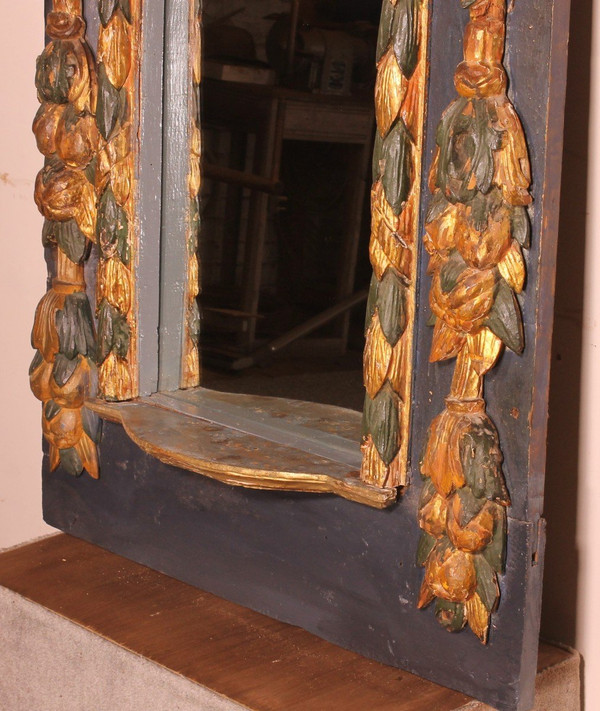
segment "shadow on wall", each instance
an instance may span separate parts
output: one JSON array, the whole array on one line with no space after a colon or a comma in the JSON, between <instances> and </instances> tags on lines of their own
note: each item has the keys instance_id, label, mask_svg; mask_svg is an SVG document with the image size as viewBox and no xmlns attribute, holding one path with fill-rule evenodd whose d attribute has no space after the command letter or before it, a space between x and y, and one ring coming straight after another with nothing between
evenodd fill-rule
<instances>
[{"instance_id":1,"label":"shadow on wall","mask_svg":"<svg viewBox=\"0 0 600 711\"><path fill-rule=\"evenodd\" d=\"M579 564L576 543L577 511L579 416L582 347L583 281L585 254L589 116L592 10L593 0L574 0L572 4L565 123L561 204L559 230L553 357L549 401L549 418L545 514L548 521L548 534L543 593L542 638L574 646L576 634L577 577Z\"/></svg>"}]
</instances>

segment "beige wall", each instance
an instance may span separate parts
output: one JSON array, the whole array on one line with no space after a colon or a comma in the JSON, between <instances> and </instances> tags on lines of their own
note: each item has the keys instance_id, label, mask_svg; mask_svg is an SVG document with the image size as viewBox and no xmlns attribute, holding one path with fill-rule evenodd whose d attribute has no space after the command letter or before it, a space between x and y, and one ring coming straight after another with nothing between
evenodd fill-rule
<instances>
[{"instance_id":1,"label":"beige wall","mask_svg":"<svg viewBox=\"0 0 600 711\"><path fill-rule=\"evenodd\" d=\"M2 403L0 410L0 547L11 545L51 530L43 524L41 517L40 461L41 457L40 408L28 390L27 368L33 354L29 342L32 319L37 302L45 290L45 267L40 238L42 221L32 200L34 178L42 163L29 127L38 105L33 84L36 56L43 44L43 3L39 0L20 0L14 3L3 0L0 15L0 107L0 243L1 247L0 310L0 388Z\"/></svg>"},{"instance_id":2,"label":"beige wall","mask_svg":"<svg viewBox=\"0 0 600 711\"><path fill-rule=\"evenodd\" d=\"M597 608L600 601L600 556L596 539L600 514L600 458L597 453L600 436L600 210L600 0L595 0L596 9L590 135L587 148L588 66L592 0L573 0L577 10L574 14L572 60L570 66L565 162L566 178L563 190L557 295L557 317L553 359L547 505L549 536L545 585L543 631L549 638L576 644L585 657L587 711L600 708L600 623ZM33 353L28 342L35 307L44 290L45 268L40 240L41 220L32 201L33 180L42 163L29 128L37 106L33 84L35 58L43 45L42 0L2 1L0 30L0 243L2 248L0 290L0 385L3 406L0 410L0 549L51 531L41 519L40 459L41 455L40 407L28 390L27 367ZM585 255L585 289L582 282ZM581 313L585 296L585 318Z\"/></svg>"}]
</instances>

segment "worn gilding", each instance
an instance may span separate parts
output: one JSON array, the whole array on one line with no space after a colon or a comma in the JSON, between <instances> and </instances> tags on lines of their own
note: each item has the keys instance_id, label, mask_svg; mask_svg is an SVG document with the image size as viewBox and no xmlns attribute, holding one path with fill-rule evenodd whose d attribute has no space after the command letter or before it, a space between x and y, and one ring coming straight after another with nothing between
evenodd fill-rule
<instances>
[{"instance_id":1,"label":"worn gilding","mask_svg":"<svg viewBox=\"0 0 600 711\"><path fill-rule=\"evenodd\" d=\"M367 312L364 380L366 391L362 448L363 458L361 477L366 482L384 487L396 487L406 483L412 376L412 350L416 294L418 211L423 140L426 71L427 67L428 5L427 0L384 0L377 51L378 69L375 92L377 132L373 163L372 226L369 253L374 272Z\"/></svg>"},{"instance_id":2,"label":"worn gilding","mask_svg":"<svg viewBox=\"0 0 600 711\"><path fill-rule=\"evenodd\" d=\"M47 18L46 31L50 41L37 61L36 85L41 105L32 125L39 150L45 157L45 163L35 182L35 201L44 218L43 243L51 252L55 268L51 286L37 307L32 334L32 345L37 351L30 368L30 382L33 393L43 404L42 417L43 433L49 445L50 464L52 471L60 465L71 475L80 476L85 469L94 479L99 476L96 444L100 435L100 421L97 415L83 406L85 399L97 393L96 342L91 309L85 290L84 266L95 233L96 205L94 186L94 160L97 141L97 133L94 117L97 101L97 84L93 57L85 39L85 26L80 0L56 0Z\"/></svg>"},{"instance_id":3,"label":"worn gilding","mask_svg":"<svg viewBox=\"0 0 600 711\"><path fill-rule=\"evenodd\" d=\"M98 207L96 234L99 251L97 290L99 389L100 395L109 400L127 400L137 395L137 357L135 279L136 242L134 192L134 108L136 104L135 85L138 39L139 0L99 0L100 28L98 47L98 108L96 115L99 137L99 147L95 182Z\"/></svg>"},{"instance_id":4,"label":"worn gilding","mask_svg":"<svg viewBox=\"0 0 600 711\"><path fill-rule=\"evenodd\" d=\"M435 601L435 613L440 623L450 631L458 631L468 624L484 644L488 639L491 616L499 604L498 575L504 571L507 512L510 501L502 469L502 456L498 432L487 413L483 387L485 375L493 368L505 346L520 354L524 347L522 317L516 295L524 288L526 269L522 249L529 247L529 219L525 208L530 202L530 169L525 137L518 115L506 95L507 77L503 63L506 14L505 0L462 0L471 13L464 40L464 60L456 70L454 80L459 97L446 109L437 131L437 151L430 175L431 200L425 226L425 247L430 256L429 271L432 277L430 304L435 322L430 360L435 362L456 358L454 375L445 410L435 418L430 428L420 468L425 481L419 511L419 522L423 532L417 559L426 568L419 604L422 608Z\"/></svg>"}]
</instances>

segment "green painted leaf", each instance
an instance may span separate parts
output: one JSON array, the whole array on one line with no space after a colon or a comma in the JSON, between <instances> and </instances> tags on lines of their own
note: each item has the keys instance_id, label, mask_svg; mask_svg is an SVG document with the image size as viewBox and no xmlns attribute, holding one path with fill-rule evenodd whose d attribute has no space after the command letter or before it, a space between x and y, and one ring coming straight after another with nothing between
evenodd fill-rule
<instances>
[{"instance_id":1,"label":"green painted leaf","mask_svg":"<svg viewBox=\"0 0 600 711\"><path fill-rule=\"evenodd\" d=\"M64 387L76 371L79 364L79 357L77 357L70 359L59 353L55 359L53 370L53 376L55 381L59 387Z\"/></svg>"},{"instance_id":2,"label":"green painted leaf","mask_svg":"<svg viewBox=\"0 0 600 711\"><path fill-rule=\"evenodd\" d=\"M114 129L121 114L123 109L121 93L110 83L103 63L99 63L98 68L98 93L96 118L98 127L105 140L108 140Z\"/></svg>"},{"instance_id":3,"label":"green painted leaf","mask_svg":"<svg viewBox=\"0 0 600 711\"><path fill-rule=\"evenodd\" d=\"M57 223L45 218L42 231L42 243L44 247L49 247L53 246L56 242L55 230Z\"/></svg>"},{"instance_id":4,"label":"green painted leaf","mask_svg":"<svg viewBox=\"0 0 600 711\"><path fill-rule=\"evenodd\" d=\"M82 264L88 253L88 242L85 235L80 230L75 220L73 219L64 222L54 222L54 234L57 242L60 248L73 263Z\"/></svg>"},{"instance_id":5,"label":"green painted leaf","mask_svg":"<svg viewBox=\"0 0 600 711\"><path fill-rule=\"evenodd\" d=\"M388 343L394 348L407 327L407 320L406 287L394 269L388 268L378 288L377 308L382 329Z\"/></svg>"},{"instance_id":6,"label":"green painted leaf","mask_svg":"<svg viewBox=\"0 0 600 711\"><path fill-rule=\"evenodd\" d=\"M397 455L400 448L400 416L401 400L387 381L374 400L366 397L364 415L368 433L372 436L374 444L379 454L386 465L390 465Z\"/></svg>"},{"instance_id":7,"label":"green painted leaf","mask_svg":"<svg viewBox=\"0 0 600 711\"><path fill-rule=\"evenodd\" d=\"M58 335L60 352L68 359L73 359L79 354L95 358L96 344L94 334L92 311L85 291L68 295L65 299L64 308L56 313L56 324Z\"/></svg>"},{"instance_id":8,"label":"green painted leaf","mask_svg":"<svg viewBox=\"0 0 600 711\"><path fill-rule=\"evenodd\" d=\"M500 598L500 592L498 588L498 580L492 567L487 561L483 555L480 554L473 556L475 564L475 571L477 575L477 591L483 603L487 608L489 612L493 612Z\"/></svg>"},{"instance_id":9,"label":"green painted leaf","mask_svg":"<svg viewBox=\"0 0 600 711\"><path fill-rule=\"evenodd\" d=\"M44 415L47 421L51 421L60 412L61 408L54 400L50 400L45 404L44 411Z\"/></svg>"},{"instance_id":10,"label":"green painted leaf","mask_svg":"<svg viewBox=\"0 0 600 711\"><path fill-rule=\"evenodd\" d=\"M416 563L420 566L424 566L430 554L435 547L436 539L432 536L425 532L422 532L417 549Z\"/></svg>"},{"instance_id":11,"label":"green painted leaf","mask_svg":"<svg viewBox=\"0 0 600 711\"><path fill-rule=\"evenodd\" d=\"M383 0L379 29L376 57L378 63L389 47L394 29L395 12L395 8L390 0Z\"/></svg>"},{"instance_id":12,"label":"green painted leaf","mask_svg":"<svg viewBox=\"0 0 600 711\"><path fill-rule=\"evenodd\" d=\"M102 364L113 349L118 356L125 358L129 352L130 333L129 326L125 317L121 314L104 299L100 305L98 312L98 363Z\"/></svg>"},{"instance_id":13,"label":"green painted leaf","mask_svg":"<svg viewBox=\"0 0 600 711\"><path fill-rule=\"evenodd\" d=\"M124 263L128 265L130 257L128 241L129 226L127 214L117 202L112 190L109 185L103 193L99 202L96 229L97 240L104 258L110 258L116 250Z\"/></svg>"},{"instance_id":14,"label":"green painted leaf","mask_svg":"<svg viewBox=\"0 0 600 711\"><path fill-rule=\"evenodd\" d=\"M515 294L503 278L499 280L495 300L485 325L510 349L516 353L521 354L524 348L524 336L521 312Z\"/></svg>"},{"instance_id":15,"label":"green painted leaf","mask_svg":"<svg viewBox=\"0 0 600 711\"><path fill-rule=\"evenodd\" d=\"M487 502L487 498L477 498L469 487L466 486L458 490L457 494L461 503L462 514L460 523L463 527L470 522L482 509Z\"/></svg>"},{"instance_id":16,"label":"green painted leaf","mask_svg":"<svg viewBox=\"0 0 600 711\"><path fill-rule=\"evenodd\" d=\"M487 99L473 100L475 114L476 149L473 161L473 168L479 190L484 193L488 192L492 185L495 167L494 162L494 152L500 148L502 139L501 132L494 129L488 106Z\"/></svg>"},{"instance_id":17,"label":"green painted leaf","mask_svg":"<svg viewBox=\"0 0 600 711\"><path fill-rule=\"evenodd\" d=\"M473 496L479 499L484 497L492 501L509 502L509 498L502 471L502 458L497 431L489 419L483 422L474 422L467 433L463 437L460 444L463 472L468 486L472 492Z\"/></svg>"},{"instance_id":18,"label":"green painted leaf","mask_svg":"<svg viewBox=\"0 0 600 711\"><path fill-rule=\"evenodd\" d=\"M493 537L491 542L482 554L493 570L498 573L502 573L504 570L506 554L506 519L507 517L505 508L498 504L498 515Z\"/></svg>"},{"instance_id":19,"label":"green painted leaf","mask_svg":"<svg viewBox=\"0 0 600 711\"><path fill-rule=\"evenodd\" d=\"M459 252L455 249L440 271L440 278L442 290L445 293L449 293L456 285L461 275L465 270L467 266Z\"/></svg>"},{"instance_id":20,"label":"green painted leaf","mask_svg":"<svg viewBox=\"0 0 600 711\"><path fill-rule=\"evenodd\" d=\"M35 82L40 100L56 104L66 104L69 98L71 70L70 43L59 40L55 40L49 43L37 60Z\"/></svg>"},{"instance_id":21,"label":"green painted leaf","mask_svg":"<svg viewBox=\"0 0 600 711\"><path fill-rule=\"evenodd\" d=\"M477 591L484 604L489 612L493 612L496 608L497 603L499 599L499 592L496 574L483 555L477 554L474 559L477 581Z\"/></svg>"},{"instance_id":22,"label":"green painted leaf","mask_svg":"<svg viewBox=\"0 0 600 711\"><path fill-rule=\"evenodd\" d=\"M102 431L102 422L99 416L89 408L83 407L81 411L83 428L87 435L97 444L100 443Z\"/></svg>"},{"instance_id":23,"label":"green painted leaf","mask_svg":"<svg viewBox=\"0 0 600 711\"><path fill-rule=\"evenodd\" d=\"M382 172L381 168L381 164L383 149L383 140L379 132L380 131L376 131L373 154L372 163L372 176L374 184L380 177Z\"/></svg>"},{"instance_id":24,"label":"green painted leaf","mask_svg":"<svg viewBox=\"0 0 600 711\"><path fill-rule=\"evenodd\" d=\"M427 326L432 327L436 325L437 320L437 316L432 312L431 312L427 320L426 324Z\"/></svg>"},{"instance_id":25,"label":"green painted leaf","mask_svg":"<svg viewBox=\"0 0 600 711\"><path fill-rule=\"evenodd\" d=\"M429 201L425 223L428 224L438 218L447 208L449 204L442 192L438 190Z\"/></svg>"},{"instance_id":26,"label":"green painted leaf","mask_svg":"<svg viewBox=\"0 0 600 711\"><path fill-rule=\"evenodd\" d=\"M442 627L451 632L457 632L463 629L466 623L465 609L463 603L455 603L437 598L435 604L435 616Z\"/></svg>"},{"instance_id":27,"label":"green painted leaf","mask_svg":"<svg viewBox=\"0 0 600 711\"><path fill-rule=\"evenodd\" d=\"M83 473L83 464L77 451L74 447L73 448L60 450L60 462L67 474L77 477Z\"/></svg>"},{"instance_id":28,"label":"green painted leaf","mask_svg":"<svg viewBox=\"0 0 600 711\"><path fill-rule=\"evenodd\" d=\"M527 249L530 247L531 237L531 226L528 213L525 207L518 206L513 207L512 218L512 236L523 248Z\"/></svg>"},{"instance_id":29,"label":"green painted leaf","mask_svg":"<svg viewBox=\"0 0 600 711\"><path fill-rule=\"evenodd\" d=\"M410 79L415 70L418 63L419 39L419 8L421 0L397 0L393 29L393 44L395 56L402 71L406 78Z\"/></svg>"},{"instance_id":30,"label":"green painted leaf","mask_svg":"<svg viewBox=\"0 0 600 711\"><path fill-rule=\"evenodd\" d=\"M419 504L419 509L428 503L437 491L431 479L427 479L423 485L420 493Z\"/></svg>"},{"instance_id":31,"label":"green painted leaf","mask_svg":"<svg viewBox=\"0 0 600 711\"><path fill-rule=\"evenodd\" d=\"M124 15L128 22L131 23L132 21L132 16L131 11L130 0L120 0L119 4Z\"/></svg>"},{"instance_id":32,"label":"green painted leaf","mask_svg":"<svg viewBox=\"0 0 600 711\"><path fill-rule=\"evenodd\" d=\"M93 185L95 185L96 174L97 168L97 158L98 157L94 156L91 161L84 170L87 180Z\"/></svg>"},{"instance_id":33,"label":"green painted leaf","mask_svg":"<svg viewBox=\"0 0 600 711\"><path fill-rule=\"evenodd\" d=\"M412 144L409 136L401 121L398 121L383 141L382 148L382 160L384 164L384 169L382 179L386 198L393 210L394 214L399 215L409 195L413 177L412 154Z\"/></svg>"},{"instance_id":34,"label":"green painted leaf","mask_svg":"<svg viewBox=\"0 0 600 711\"><path fill-rule=\"evenodd\" d=\"M36 352L32 361L29 368L29 374L30 376L41 366L44 361L43 357L40 351L36 351Z\"/></svg>"},{"instance_id":35,"label":"green painted leaf","mask_svg":"<svg viewBox=\"0 0 600 711\"><path fill-rule=\"evenodd\" d=\"M118 4L118 0L99 0L99 12L101 21L104 26L106 26L110 20Z\"/></svg>"},{"instance_id":36,"label":"green painted leaf","mask_svg":"<svg viewBox=\"0 0 600 711\"><path fill-rule=\"evenodd\" d=\"M478 191L475 196L468 204L471 209L468 219L470 224L478 231L483 231L487 226L489 216L494 215L497 210L502 206L502 193L498 188L494 187L486 195Z\"/></svg>"}]
</instances>

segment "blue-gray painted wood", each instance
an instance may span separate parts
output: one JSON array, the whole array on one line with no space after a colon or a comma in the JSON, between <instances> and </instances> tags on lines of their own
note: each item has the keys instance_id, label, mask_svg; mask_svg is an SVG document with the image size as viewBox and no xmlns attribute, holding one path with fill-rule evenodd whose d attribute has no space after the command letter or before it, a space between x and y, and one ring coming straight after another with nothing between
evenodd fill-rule
<instances>
[{"instance_id":1,"label":"blue-gray painted wood","mask_svg":"<svg viewBox=\"0 0 600 711\"><path fill-rule=\"evenodd\" d=\"M181 379L181 364L185 334L184 327L186 314L185 303L187 276L187 238L189 215L189 194L188 190L190 143L190 121L191 81L189 53L189 0L165 0L165 13L164 133L163 164L161 271L160 280L161 301L160 308L159 386L160 391L172 391L179 388Z\"/></svg>"},{"instance_id":2,"label":"blue-gray painted wood","mask_svg":"<svg viewBox=\"0 0 600 711\"><path fill-rule=\"evenodd\" d=\"M136 227L138 231L138 251L136 273L138 336L139 384L140 395L148 395L157 391L159 376L159 339L161 236L163 132L163 40L165 32L165 16L163 2L143 2L142 7L141 59L137 99L139 103L139 148L137 159Z\"/></svg>"}]
</instances>

